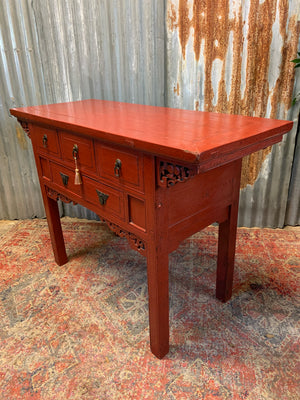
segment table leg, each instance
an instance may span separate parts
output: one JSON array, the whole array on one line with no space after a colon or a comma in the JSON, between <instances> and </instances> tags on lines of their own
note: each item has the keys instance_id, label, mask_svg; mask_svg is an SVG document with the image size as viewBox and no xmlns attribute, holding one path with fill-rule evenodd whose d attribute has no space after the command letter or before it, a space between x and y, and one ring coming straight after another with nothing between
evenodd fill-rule
<instances>
[{"instance_id":1,"label":"table leg","mask_svg":"<svg viewBox=\"0 0 300 400\"><path fill-rule=\"evenodd\" d=\"M150 339L150 346L153 354L160 359L164 357L169 352L169 294L168 271L168 254L153 250L154 251L150 252L147 258L148 290L149 296L149 317Z\"/></svg>"},{"instance_id":2,"label":"table leg","mask_svg":"<svg viewBox=\"0 0 300 400\"><path fill-rule=\"evenodd\" d=\"M232 293L233 273L234 269L235 247L236 243L237 217L236 205L230 206L229 217L227 220L219 224L218 258L217 265L216 297L224 302L228 301L231 297Z\"/></svg>"},{"instance_id":3,"label":"table leg","mask_svg":"<svg viewBox=\"0 0 300 400\"><path fill-rule=\"evenodd\" d=\"M58 265L66 264L68 260L66 252L59 213L58 205L56 200L49 198L44 190L42 190L44 205L46 213L48 226L54 255L55 260Z\"/></svg>"},{"instance_id":4,"label":"table leg","mask_svg":"<svg viewBox=\"0 0 300 400\"><path fill-rule=\"evenodd\" d=\"M234 189L232 195L232 203L229 207L227 220L219 224L219 234L218 253L217 274L216 297L223 302L227 301L231 298L234 264L236 237L237 225L239 206L240 183L242 164L242 160L237 160L236 163L235 175L233 178L235 182Z\"/></svg>"},{"instance_id":5,"label":"table leg","mask_svg":"<svg viewBox=\"0 0 300 400\"><path fill-rule=\"evenodd\" d=\"M240 181L242 165L242 159L235 161L234 177L232 176L233 181L235 182L233 186L232 201L228 211L228 218L219 224L218 254L217 269L216 292L216 297L224 302L228 301L231 297L232 293L233 276L235 255L236 239L237 226L239 202L240 185Z\"/></svg>"}]
</instances>

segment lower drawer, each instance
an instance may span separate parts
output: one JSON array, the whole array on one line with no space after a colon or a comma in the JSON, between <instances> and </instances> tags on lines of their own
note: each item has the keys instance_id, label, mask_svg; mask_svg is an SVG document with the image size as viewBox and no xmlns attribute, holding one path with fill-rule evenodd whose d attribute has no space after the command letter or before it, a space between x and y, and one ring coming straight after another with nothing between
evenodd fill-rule
<instances>
[{"instance_id":1,"label":"lower drawer","mask_svg":"<svg viewBox=\"0 0 300 400\"><path fill-rule=\"evenodd\" d=\"M82 174L81 175L82 184L78 185L75 185L75 171L58 164L50 162L50 166L52 178L52 182L61 188L63 193L70 196L71 199L73 194L79 196L84 200L83 204L87 203L92 204L98 208L100 216L106 216L113 215L124 220L124 196L122 192L114 188L102 183L100 183ZM93 206L93 210L97 211Z\"/></svg>"},{"instance_id":2,"label":"lower drawer","mask_svg":"<svg viewBox=\"0 0 300 400\"><path fill-rule=\"evenodd\" d=\"M72 170L51 162L50 165L51 170L52 174L52 182L71 192L77 195L81 196L82 192L82 185L75 185L74 180L75 182L75 171Z\"/></svg>"},{"instance_id":3,"label":"lower drawer","mask_svg":"<svg viewBox=\"0 0 300 400\"><path fill-rule=\"evenodd\" d=\"M99 213L105 215L113 215L118 217L124 220L124 204L123 193L113 188L84 176L82 176L83 186L83 196L84 200L95 205L100 209Z\"/></svg>"}]
</instances>

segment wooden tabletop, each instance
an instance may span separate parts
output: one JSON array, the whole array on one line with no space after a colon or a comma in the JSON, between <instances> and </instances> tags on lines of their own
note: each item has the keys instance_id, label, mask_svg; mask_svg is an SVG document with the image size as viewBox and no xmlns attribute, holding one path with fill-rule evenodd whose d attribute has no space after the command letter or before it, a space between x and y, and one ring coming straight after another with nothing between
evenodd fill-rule
<instances>
[{"instance_id":1,"label":"wooden tabletop","mask_svg":"<svg viewBox=\"0 0 300 400\"><path fill-rule=\"evenodd\" d=\"M71 130L75 132L89 134L96 138L102 139L162 156L172 157L183 162L201 163L206 164L210 159L224 161L239 157L280 141L283 134L292 129L292 122L262 118L168 108L99 100L85 100L81 101L10 109L11 114L22 120L47 124L57 128Z\"/></svg>"}]
</instances>

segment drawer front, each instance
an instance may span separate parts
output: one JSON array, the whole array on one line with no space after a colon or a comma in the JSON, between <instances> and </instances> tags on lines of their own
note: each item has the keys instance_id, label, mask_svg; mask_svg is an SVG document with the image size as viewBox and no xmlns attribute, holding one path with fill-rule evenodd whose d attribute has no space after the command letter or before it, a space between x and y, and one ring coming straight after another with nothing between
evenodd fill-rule
<instances>
[{"instance_id":1,"label":"drawer front","mask_svg":"<svg viewBox=\"0 0 300 400\"><path fill-rule=\"evenodd\" d=\"M136 152L126 152L113 147L107 146L97 142L95 148L96 158L96 162L99 175L104 178L115 183L127 185L138 188L142 188L142 173L141 169L142 165L141 158Z\"/></svg>"},{"instance_id":2,"label":"drawer front","mask_svg":"<svg viewBox=\"0 0 300 400\"><path fill-rule=\"evenodd\" d=\"M52 174L52 181L56 184L63 188L63 189L81 196L82 192L82 185L76 185L74 184L75 176L75 172L72 170L64 167L60 165L54 163L50 163Z\"/></svg>"},{"instance_id":3,"label":"drawer front","mask_svg":"<svg viewBox=\"0 0 300 400\"><path fill-rule=\"evenodd\" d=\"M66 132L59 132L60 139L62 158L67 161L74 163L74 155L76 155L79 169L82 170L95 171L94 151L93 146L93 140L88 138L81 137L81 136Z\"/></svg>"},{"instance_id":4,"label":"drawer front","mask_svg":"<svg viewBox=\"0 0 300 400\"><path fill-rule=\"evenodd\" d=\"M48 159L41 157L39 157L40 163L40 165L42 177L46 179L51 180L51 177L50 164Z\"/></svg>"},{"instance_id":5,"label":"drawer front","mask_svg":"<svg viewBox=\"0 0 300 400\"><path fill-rule=\"evenodd\" d=\"M58 135L56 131L56 130L44 128L45 127L34 126L33 128L33 132L32 137L34 146L37 147L39 152L42 153L60 157L60 153Z\"/></svg>"},{"instance_id":6,"label":"drawer front","mask_svg":"<svg viewBox=\"0 0 300 400\"><path fill-rule=\"evenodd\" d=\"M82 177L83 185L83 196L86 201L95 205L100 209L103 214L110 215L112 214L120 218L124 219L124 215L123 194L119 191L104 184L95 181L84 176Z\"/></svg>"}]
</instances>

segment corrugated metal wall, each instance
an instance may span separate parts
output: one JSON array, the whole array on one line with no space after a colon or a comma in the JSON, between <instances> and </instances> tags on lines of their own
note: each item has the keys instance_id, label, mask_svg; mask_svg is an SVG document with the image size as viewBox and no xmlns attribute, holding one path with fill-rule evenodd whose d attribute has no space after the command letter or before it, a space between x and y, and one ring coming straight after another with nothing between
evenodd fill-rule
<instances>
[{"instance_id":1,"label":"corrugated metal wall","mask_svg":"<svg viewBox=\"0 0 300 400\"><path fill-rule=\"evenodd\" d=\"M296 149L295 149L293 165L288 197L287 208L285 223L287 225L300 225L300 132L299 134L300 126L300 122L298 122L298 129Z\"/></svg>"},{"instance_id":2,"label":"corrugated metal wall","mask_svg":"<svg viewBox=\"0 0 300 400\"><path fill-rule=\"evenodd\" d=\"M1 78L0 89L1 104L0 113L0 156L1 164L0 187L0 218L24 218L44 215L37 176L35 170L30 141L22 131L15 120L9 116L8 109L13 106L32 105L95 98L158 105L164 105L164 18L165 14L163 2L158 0L88 0L0 0L0 74ZM96 217L93 213L79 206L64 204L62 212L68 215L91 218Z\"/></svg>"},{"instance_id":3,"label":"corrugated metal wall","mask_svg":"<svg viewBox=\"0 0 300 400\"><path fill-rule=\"evenodd\" d=\"M0 186L0 218L24 218L44 215L30 141L7 111L10 107L94 98L203 110L237 113L297 120L297 107L290 109L293 87L293 66L289 59L295 58L299 34L297 24L300 0L283 1L279 0L225 0L221 1L177 0L162 1L157 0L1 0L0 5L0 157L1 163ZM295 130L282 144L261 152L244 160L239 224L249 226L280 226L284 224L294 150ZM291 180L288 223L295 225L300 212L294 212L298 203L292 198L296 192L293 188L299 176L299 171ZM79 206L63 205L62 214L95 218L94 214Z\"/></svg>"},{"instance_id":4,"label":"corrugated metal wall","mask_svg":"<svg viewBox=\"0 0 300 400\"><path fill-rule=\"evenodd\" d=\"M285 137L283 143L264 150L245 158L243 164L240 200L239 225L246 226L263 226L280 227L284 226L291 171L293 160L297 122L299 107L290 108L294 84L293 78L293 64L289 61L296 57L299 34L298 14L300 10L300 0L281 1L277 0L251 0L247 1L237 0L210 1L188 0L169 0L167 10L167 106L189 109L241 114L245 115L295 120L293 133Z\"/></svg>"}]
</instances>

